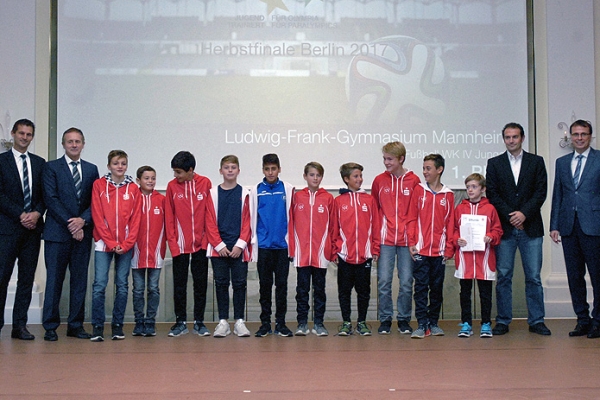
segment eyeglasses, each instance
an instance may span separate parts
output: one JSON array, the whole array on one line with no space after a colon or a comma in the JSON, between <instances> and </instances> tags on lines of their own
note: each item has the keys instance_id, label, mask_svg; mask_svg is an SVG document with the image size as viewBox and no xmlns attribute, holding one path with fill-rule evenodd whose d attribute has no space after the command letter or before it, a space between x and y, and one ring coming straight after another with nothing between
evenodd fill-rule
<instances>
[{"instance_id":1,"label":"eyeglasses","mask_svg":"<svg viewBox=\"0 0 600 400\"><path fill-rule=\"evenodd\" d=\"M590 133L571 133L571 137L578 138L585 138L591 135Z\"/></svg>"}]
</instances>

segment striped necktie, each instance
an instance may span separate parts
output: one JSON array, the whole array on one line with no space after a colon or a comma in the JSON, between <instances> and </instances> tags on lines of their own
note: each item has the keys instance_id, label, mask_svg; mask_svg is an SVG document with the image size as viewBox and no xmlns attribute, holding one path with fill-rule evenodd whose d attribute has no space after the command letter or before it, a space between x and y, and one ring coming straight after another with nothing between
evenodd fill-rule
<instances>
[{"instance_id":1,"label":"striped necktie","mask_svg":"<svg viewBox=\"0 0 600 400\"><path fill-rule=\"evenodd\" d=\"M573 180L575 188L577 188L579 182L583 155L579 154L576 158L577 158L577 162L575 170L573 177Z\"/></svg>"},{"instance_id":2,"label":"striped necktie","mask_svg":"<svg viewBox=\"0 0 600 400\"><path fill-rule=\"evenodd\" d=\"M80 199L81 195L81 177L79 171L77 167L79 163L79 162L72 161L70 164L71 164L72 168L72 173L74 181L77 196L78 200Z\"/></svg>"},{"instance_id":3,"label":"striped necktie","mask_svg":"<svg viewBox=\"0 0 600 400\"><path fill-rule=\"evenodd\" d=\"M22 168L23 174L23 183L24 205L24 212L31 212L31 192L29 182L29 177L27 160L27 156L24 154L20 155L23 164Z\"/></svg>"}]
</instances>

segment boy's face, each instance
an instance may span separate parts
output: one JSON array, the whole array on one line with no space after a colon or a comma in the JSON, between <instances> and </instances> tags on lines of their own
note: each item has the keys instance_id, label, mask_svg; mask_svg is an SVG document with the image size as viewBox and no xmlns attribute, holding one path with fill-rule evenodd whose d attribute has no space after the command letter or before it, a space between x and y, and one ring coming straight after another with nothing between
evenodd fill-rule
<instances>
[{"instance_id":1,"label":"boy's face","mask_svg":"<svg viewBox=\"0 0 600 400\"><path fill-rule=\"evenodd\" d=\"M108 165L108 168L111 174L112 180L118 180L124 178L127 168L128 162L127 158L123 157L113 157Z\"/></svg>"},{"instance_id":2,"label":"boy's face","mask_svg":"<svg viewBox=\"0 0 600 400\"><path fill-rule=\"evenodd\" d=\"M427 183L431 184L436 182L442 173L444 168L441 166L436 169L434 161L428 160L423 162L423 175Z\"/></svg>"},{"instance_id":3,"label":"boy's face","mask_svg":"<svg viewBox=\"0 0 600 400\"><path fill-rule=\"evenodd\" d=\"M238 175L239 175L240 171L239 166L235 163L224 163L219 170L220 173L223 177L225 181L236 181Z\"/></svg>"},{"instance_id":4,"label":"boy's face","mask_svg":"<svg viewBox=\"0 0 600 400\"><path fill-rule=\"evenodd\" d=\"M351 191L358 191L361 187L363 180L362 173L363 172L358 169L354 169L351 173L349 177L345 177L344 180Z\"/></svg>"},{"instance_id":5,"label":"boy's face","mask_svg":"<svg viewBox=\"0 0 600 400\"><path fill-rule=\"evenodd\" d=\"M403 163L404 159L400 160L395 156L389 153L383 152L383 162L387 172L389 172L396 176L400 175L403 169Z\"/></svg>"},{"instance_id":6,"label":"boy's face","mask_svg":"<svg viewBox=\"0 0 600 400\"><path fill-rule=\"evenodd\" d=\"M471 202L478 202L481 200L482 196L485 192L485 188L481 186L480 182L476 180L471 180L466 183L466 189L468 197Z\"/></svg>"},{"instance_id":7,"label":"boy's face","mask_svg":"<svg viewBox=\"0 0 600 400\"><path fill-rule=\"evenodd\" d=\"M307 183L308 188L312 191L316 191L319 189L323 176L319 173L317 169L312 167L309 167L308 172L305 174L303 176Z\"/></svg>"},{"instance_id":8,"label":"boy's face","mask_svg":"<svg viewBox=\"0 0 600 400\"><path fill-rule=\"evenodd\" d=\"M272 184L277 182L279 173L281 172L281 168L279 167L275 164L265 164L263 167L263 173L266 179L267 183Z\"/></svg>"},{"instance_id":9,"label":"boy's face","mask_svg":"<svg viewBox=\"0 0 600 400\"><path fill-rule=\"evenodd\" d=\"M177 180L180 184L186 181L190 181L193 179L194 171L191 167L188 171L186 171L180 168L173 168L173 175Z\"/></svg>"},{"instance_id":10,"label":"boy's face","mask_svg":"<svg viewBox=\"0 0 600 400\"><path fill-rule=\"evenodd\" d=\"M141 177L141 178L136 179L137 183L139 184L142 191L147 193L148 192L152 192L155 186L156 182L156 173L153 171L144 171Z\"/></svg>"}]
</instances>

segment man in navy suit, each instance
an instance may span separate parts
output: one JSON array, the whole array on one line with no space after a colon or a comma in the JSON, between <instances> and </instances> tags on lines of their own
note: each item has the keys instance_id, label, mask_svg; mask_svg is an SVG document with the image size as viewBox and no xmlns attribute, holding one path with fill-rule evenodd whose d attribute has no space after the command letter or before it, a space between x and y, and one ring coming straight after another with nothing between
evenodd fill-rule
<instances>
[{"instance_id":1,"label":"man in navy suit","mask_svg":"<svg viewBox=\"0 0 600 400\"><path fill-rule=\"evenodd\" d=\"M93 183L99 176L97 166L81 159L80 156L85 144L84 134L80 129L70 128L63 133L62 144L65 151L65 156L47 163L43 175L44 185L43 189L44 199L48 208L44 232L45 248L45 260L47 275L42 323L46 331L44 341L58 341L56 330L60 324L59 305L67 267L70 272L70 297L67 336L88 340L91 336L83 327L89 263L92 242L91 192Z\"/></svg>"},{"instance_id":2,"label":"man in navy suit","mask_svg":"<svg viewBox=\"0 0 600 400\"><path fill-rule=\"evenodd\" d=\"M4 325L4 310L6 303L8 287L15 263L18 259L18 279L14 305L11 337L23 340L33 340L34 336L27 329L27 315L32 296L32 289L39 255L45 208L42 193L42 172L45 162L43 158L28 152L28 147L34 138L35 126L31 120L22 119L15 122L11 132L13 139L13 146L11 151L0 154L0 303L1 307L0 318L0 331Z\"/></svg>"},{"instance_id":3,"label":"man in navy suit","mask_svg":"<svg viewBox=\"0 0 600 400\"><path fill-rule=\"evenodd\" d=\"M553 191L550 227L550 236L555 243L562 241L562 245L573 308L577 318L577 324L574 330L569 332L569 336L586 336L590 338L600 338L600 152L590 147L593 130L589 121L577 120L570 127L571 141L574 152L561 157L556 160L554 187ZM585 277L587 266L593 290L593 310L590 316Z\"/></svg>"},{"instance_id":4,"label":"man in navy suit","mask_svg":"<svg viewBox=\"0 0 600 400\"><path fill-rule=\"evenodd\" d=\"M488 160L486 177L487 183L487 197L497 211L501 221L503 232L501 243L496 247L497 265L497 277L496 292L497 310L496 325L492 331L493 335L502 335L508 333L509 325L512 320L512 280L516 250L519 249L524 270L526 302L527 302L529 331L542 335L552 335L544 322L545 313L543 289L541 280L542 250L544 232L541 209L547 194L547 174L543 158L527 152L522 149L525 136L523 127L517 123L508 123L501 132L507 151Z\"/></svg>"}]
</instances>

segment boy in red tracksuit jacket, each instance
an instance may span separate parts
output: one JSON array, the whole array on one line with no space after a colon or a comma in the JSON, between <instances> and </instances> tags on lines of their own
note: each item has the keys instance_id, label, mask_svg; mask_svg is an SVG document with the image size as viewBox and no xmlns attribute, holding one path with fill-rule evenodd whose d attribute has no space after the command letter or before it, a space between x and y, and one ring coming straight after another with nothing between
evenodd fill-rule
<instances>
[{"instance_id":1,"label":"boy in red tracksuit jacket","mask_svg":"<svg viewBox=\"0 0 600 400\"><path fill-rule=\"evenodd\" d=\"M496 276L496 260L494 247L500 243L503 232L498 214L494 206L484 196L486 185L485 176L475 173L466 177L465 182L468 199L464 199L455 209L454 217L455 221L454 238L456 245L456 266L455 277L460 279L461 328L458 337L468 337L472 335L472 315L471 296L473 284L473 279L477 281L481 305L481 316L482 322L480 338L492 337L491 319L492 297L492 286ZM477 221L485 221L485 235L483 239L486 249L477 251L472 250L468 251L464 250L468 243L467 239L462 237L460 229L463 222L463 216L482 216Z\"/></svg>"},{"instance_id":2,"label":"boy in red tracksuit jacket","mask_svg":"<svg viewBox=\"0 0 600 400\"><path fill-rule=\"evenodd\" d=\"M247 337L251 335L245 324L244 316L247 285L248 263L252 256L250 243L251 239L250 191L237 184L237 177L240 172L238 156L228 155L221 159L220 172L223 177L223 183L216 187L211 189L208 201L206 221L206 231L208 239L207 255L211 260L213 270L219 317L219 322L214 331L213 337L224 337L232 333L228 322L229 314L229 288L230 282L233 289L234 317L236 321L234 325L234 334L240 337Z\"/></svg>"},{"instance_id":3,"label":"boy in red tracksuit jacket","mask_svg":"<svg viewBox=\"0 0 600 400\"><path fill-rule=\"evenodd\" d=\"M295 193L293 197L289 222L289 233L290 241L289 252L294 261L294 265L297 269L297 283L296 292L298 328L294 335L304 336L309 333L308 327L309 295L312 278L314 309L314 324L312 332L318 336L327 336L328 332L323 323L326 304L326 294L325 289L327 268L333 257L334 199L332 195L320 186L324 173L324 167L319 162L309 162L304 168L304 178L307 183L307 187Z\"/></svg>"},{"instance_id":4,"label":"boy in red tracksuit jacket","mask_svg":"<svg viewBox=\"0 0 600 400\"><path fill-rule=\"evenodd\" d=\"M111 260L115 258L115 274L114 281L116 288L113 311L112 324L112 340L121 340L125 338L123 331L123 322L128 293L128 279L134 245L136 241L140 222L139 204L140 200L140 192L130 176L126 175L128 161L127 154L121 150L112 150L108 156L108 168L110 172L95 181L92 188L91 214L94 223L93 234L95 245L95 272L92 297L92 318L93 332L91 340L97 342L104 341L103 333L105 318L105 293L108 282L108 277Z\"/></svg>"},{"instance_id":5,"label":"boy in red tracksuit jacket","mask_svg":"<svg viewBox=\"0 0 600 400\"><path fill-rule=\"evenodd\" d=\"M132 336L156 336L155 321L158 306L160 301L159 282L162 267L163 267L166 250L165 217L165 196L154 190L156 179L156 170L149 166L138 167L136 182L140 185L141 197L141 221L131 263L133 283L132 299L135 318L135 325ZM146 283L147 280L147 304L146 313L144 314Z\"/></svg>"},{"instance_id":6,"label":"boy in red tracksuit jacket","mask_svg":"<svg viewBox=\"0 0 600 400\"><path fill-rule=\"evenodd\" d=\"M334 199L335 213L334 230L335 260L338 264L338 294L343 320L338 332L341 337L353 334L350 316L351 312L351 291L355 288L357 296L358 320L356 330L360 335L371 335L371 331L365 322L370 298L371 262L377 260L380 248L380 231L378 209L374 198L361 189L363 167L355 163L347 163L340 166L340 173L348 189L340 189L340 195Z\"/></svg>"},{"instance_id":7,"label":"boy in red tracksuit jacket","mask_svg":"<svg viewBox=\"0 0 600 400\"><path fill-rule=\"evenodd\" d=\"M409 231L409 247L415 261L413 274L414 278L414 289L415 315L419 325L417 329L412 333L411 338L421 339L428 335L443 336L444 332L438 325L439 316L443 299L443 285L445 273L445 261L453 256L454 249L452 241L454 229L454 194L449 188L441 183L441 177L446 163L440 154L430 154L424 158L423 167L423 173L426 183L419 184L415 189L411 198L408 217Z\"/></svg>"},{"instance_id":8,"label":"boy in red tracksuit jacket","mask_svg":"<svg viewBox=\"0 0 600 400\"><path fill-rule=\"evenodd\" d=\"M194 172L196 165L195 157L189 152L180 150L171 161L171 167L175 178L168 183L166 192L165 217L167 240L173 259L174 305L176 320L168 335L173 338L189 332L186 325L187 317L187 291L188 271L191 270L194 283L193 287L194 295L194 333L203 336L209 336L210 332L203 323L206 301L208 270L208 260L206 256L207 240L205 234L205 218L209 193L212 186L209 179Z\"/></svg>"},{"instance_id":9,"label":"boy in red tracksuit jacket","mask_svg":"<svg viewBox=\"0 0 600 400\"><path fill-rule=\"evenodd\" d=\"M381 224L381 249L377 267L378 283L378 312L380 323L378 334L390 334L393 315L392 285L393 279L394 267L397 261L399 288L397 299L397 313L398 332L405 334L412 333L413 329L410 325L412 311L413 281L413 261L408 247L407 222L407 217L410 200L414 189L420 182L419 176L404 167L406 152L405 146L399 142L390 142L382 147L383 159L386 171L377 176L373 182L371 193L377 202L380 210Z\"/></svg>"}]
</instances>

